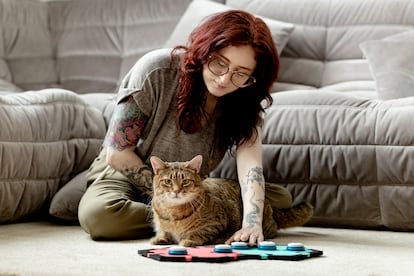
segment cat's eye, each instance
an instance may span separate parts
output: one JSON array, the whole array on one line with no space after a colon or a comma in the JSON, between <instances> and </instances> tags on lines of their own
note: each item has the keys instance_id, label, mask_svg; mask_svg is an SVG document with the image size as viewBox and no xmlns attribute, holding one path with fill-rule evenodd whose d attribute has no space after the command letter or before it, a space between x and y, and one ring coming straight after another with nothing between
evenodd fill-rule
<instances>
[{"instance_id":1,"label":"cat's eye","mask_svg":"<svg viewBox=\"0 0 414 276\"><path fill-rule=\"evenodd\" d=\"M192 182L188 179L183 179L182 184L183 185L185 186L190 184Z\"/></svg>"},{"instance_id":2,"label":"cat's eye","mask_svg":"<svg viewBox=\"0 0 414 276\"><path fill-rule=\"evenodd\" d=\"M165 179L163 180L164 184L169 186L172 185L172 180L170 179Z\"/></svg>"}]
</instances>

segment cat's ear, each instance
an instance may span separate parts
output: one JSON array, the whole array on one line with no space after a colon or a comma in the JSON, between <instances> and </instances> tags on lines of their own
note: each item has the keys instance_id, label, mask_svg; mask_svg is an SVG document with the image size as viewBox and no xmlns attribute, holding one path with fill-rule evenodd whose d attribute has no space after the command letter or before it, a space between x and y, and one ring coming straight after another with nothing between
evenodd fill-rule
<instances>
[{"instance_id":1,"label":"cat's ear","mask_svg":"<svg viewBox=\"0 0 414 276\"><path fill-rule=\"evenodd\" d=\"M159 158L155 156L151 156L150 158L150 162L153 169L154 173L155 174L157 175L159 171L166 168L166 164Z\"/></svg>"},{"instance_id":2,"label":"cat's ear","mask_svg":"<svg viewBox=\"0 0 414 276\"><path fill-rule=\"evenodd\" d=\"M193 158L193 159L188 162L187 167L194 169L198 174L200 171L203 159L202 155L198 155Z\"/></svg>"}]
</instances>

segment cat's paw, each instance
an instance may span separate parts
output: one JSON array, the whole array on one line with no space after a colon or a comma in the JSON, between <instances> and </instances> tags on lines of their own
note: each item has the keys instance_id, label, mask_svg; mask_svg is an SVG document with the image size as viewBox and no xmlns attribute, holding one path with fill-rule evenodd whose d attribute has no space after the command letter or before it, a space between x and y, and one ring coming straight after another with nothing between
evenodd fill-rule
<instances>
[{"instance_id":1,"label":"cat's paw","mask_svg":"<svg viewBox=\"0 0 414 276\"><path fill-rule=\"evenodd\" d=\"M203 245L203 242L187 239L183 239L185 240L181 240L179 243L180 246L189 247L199 246Z\"/></svg>"},{"instance_id":2,"label":"cat's paw","mask_svg":"<svg viewBox=\"0 0 414 276\"><path fill-rule=\"evenodd\" d=\"M150 243L156 245L164 245L175 244L176 242L176 241L170 232L161 231L157 231L155 236L150 239Z\"/></svg>"},{"instance_id":3,"label":"cat's paw","mask_svg":"<svg viewBox=\"0 0 414 276\"><path fill-rule=\"evenodd\" d=\"M167 245L174 244L174 242L169 239L165 237L160 237L156 236L150 239L150 243L154 245Z\"/></svg>"}]
</instances>

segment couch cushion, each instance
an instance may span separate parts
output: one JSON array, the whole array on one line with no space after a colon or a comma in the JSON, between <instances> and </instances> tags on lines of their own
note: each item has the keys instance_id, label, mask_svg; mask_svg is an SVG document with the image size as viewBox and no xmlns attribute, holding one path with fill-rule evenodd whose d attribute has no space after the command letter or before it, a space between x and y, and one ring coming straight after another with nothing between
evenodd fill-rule
<instances>
[{"instance_id":1,"label":"couch cushion","mask_svg":"<svg viewBox=\"0 0 414 276\"><path fill-rule=\"evenodd\" d=\"M20 88L6 80L0 79L0 92L22 92L21 88Z\"/></svg>"},{"instance_id":2,"label":"couch cushion","mask_svg":"<svg viewBox=\"0 0 414 276\"><path fill-rule=\"evenodd\" d=\"M122 78L142 55L149 51L161 47L191 0L116 0L73 0L71 1L57 1L50 4L50 19L52 31L57 40L57 58L58 72L62 87L79 93L94 92L115 92Z\"/></svg>"},{"instance_id":3,"label":"couch cushion","mask_svg":"<svg viewBox=\"0 0 414 276\"><path fill-rule=\"evenodd\" d=\"M5 0L0 0L0 78L13 83L19 87L27 90L44 88L56 85L57 81L57 75L55 70L54 49L51 35L49 31L48 22L48 7L46 3L38 1L23 0L19 1Z\"/></svg>"},{"instance_id":4,"label":"couch cushion","mask_svg":"<svg viewBox=\"0 0 414 276\"><path fill-rule=\"evenodd\" d=\"M174 47L178 45L185 45L189 35L194 28L199 24L208 16L214 13L230 10L231 7L222 4L207 0L196 0L190 4L182 17L167 41L165 45L167 47ZM283 22L262 17L269 28L272 34L276 46L279 53L281 53L287 42L290 34L294 30L294 25L289 23Z\"/></svg>"},{"instance_id":5,"label":"couch cushion","mask_svg":"<svg viewBox=\"0 0 414 276\"><path fill-rule=\"evenodd\" d=\"M49 214L58 219L65 221L78 222L78 206L81 199L87 188L86 175L89 170L86 170L77 175L62 187L55 195L52 199L49 210Z\"/></svg>"},{"instance_id":6,"label":"couch cushion","mask_svg":"<svg viewBox=\"0 0 414 276\"><path fill-rule=\"evenodd\" d=\"M113 113L116 106L116 101L117 93L88 93L80 95L83 100L87 103L101 111L104 117L107 128L109 125L109 123Z\"/></svg>"},{"instance_id":7,"label":"couch cushion","mask_svg":"<svg viewBox=\"0 0 414 276\"><path fill-rule=\"evenodd\" d=\"M372 75L376 81L377 90L380 99L391 99L414 96L414 30L390 36L380 40L365 41L360 46L369 63Z\"/></svg>"},{"instance_id":8,"label":"couch cushion","mask_svg":"<svg viewBox=\"0 0 414 276\"><path fill-rule=\"evenodd\" d=\"M316 206L312 224L363 227L386 227L397 230L414 230L414 202L412 198L414 193L413 181L414 177L414 134L414 97L384 101L380 100L365 99L332 91L290 91L274 94L274 105L267 110L263 132L265 176L268 181L286 185L292 192L297 201L306 200Z\"/></svg>"},{"instance_id":9,"label":"couch cushion","mask_svg":"<svg viewBox=\"0 0 414 276\"><path fill-rule=\"evenodd\" d=\"M88 105L75 93L58 89L49 89L33 92L27 92L0 96L0 154L1 158L0 163L0 223L15 221L45 208L59 188L63 185L74 175L88 168L101 146L106 129L102 114L95 108Z\"/></svg>"}]
</instances>

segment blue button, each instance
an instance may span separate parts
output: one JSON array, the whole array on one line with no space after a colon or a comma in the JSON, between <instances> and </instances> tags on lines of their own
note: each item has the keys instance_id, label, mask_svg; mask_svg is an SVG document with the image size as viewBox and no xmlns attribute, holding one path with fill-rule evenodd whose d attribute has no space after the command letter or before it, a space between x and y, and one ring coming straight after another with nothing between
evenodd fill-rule
<instances>
[{"instance_id":1,"label":"blue button","mask_svg":"<svg viewBox=\"0 0 414 276\"><path fill-rule=\"evenodd\" d=\"M245 250L249 248L247 243L245 242L232 242L231 245L232 249L239 250Z\"/></svg>"},{"instance_id":2,"label":"blue button","mask_svg":"<svg viewBox=\"0 0 414 276\"><path fill-rule=\"evenodd\" d=\"M175 247L170 247L168 251L168 254L171 255L187 255L187 251L186 247L180 246L173 246Z\"/></svg>"},{"instance_id":3,"label":"blue button","mask_svg":"<svg viewBox=\"0 0 414 276\"><path fill-rule=\"evenodd\" d=\"M230 245L222 244L218 244L220 245L216 245L214 249L214 252L219 253L231 253L232 251L232 247Z\"/></svg>"},{"instance_id":4,"label":"blue button","mask_svg":"<svg viewBox=\"0 0 414 276\"><path fill-rule=\"evenodd\" d=\"M263 250L277 250L277 248L275 242L271 241L262 241L264 242L260 242L258 246L258 249Z\"/></svg>"},{"instance_id":5,"label":"blue button","mask_svg":"<svg viewBox=\"0 0 414 276\"><path fill-rule=\"evenodd\" d=\"M287 250L290 251L305 251L305 246L301 243L289 243L287 246Z\"/></svg>"}]
</instances>

